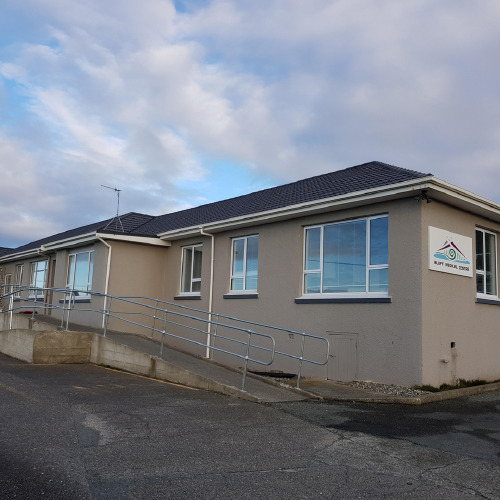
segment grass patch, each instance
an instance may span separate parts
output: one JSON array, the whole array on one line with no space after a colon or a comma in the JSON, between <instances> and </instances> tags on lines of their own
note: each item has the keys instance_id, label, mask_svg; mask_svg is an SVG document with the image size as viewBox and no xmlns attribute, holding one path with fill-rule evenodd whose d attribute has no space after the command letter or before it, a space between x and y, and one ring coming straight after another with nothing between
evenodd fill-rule
<instances>
[{"instance_id":1,"label":"grass patch","mask_svg":"<svg viewBox=\"0 0 500 500\"><path fill-rule=\"evenodd\" d=\"M476 386L483 385L487 383L485 380L477 379L471 380L459 379L456 385L445 384L441 384L441 386L437 387L429 385L415 386L411 387L414 389L417 389L430 392L439 392L457 389Z\"/></svg>"}]
</instances>

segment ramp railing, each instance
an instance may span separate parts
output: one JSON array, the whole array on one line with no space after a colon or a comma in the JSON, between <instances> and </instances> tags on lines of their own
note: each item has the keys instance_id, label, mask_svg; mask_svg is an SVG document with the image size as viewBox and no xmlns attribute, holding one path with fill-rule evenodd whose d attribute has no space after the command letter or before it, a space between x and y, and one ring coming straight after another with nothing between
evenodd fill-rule
<instances>
[{"instance_id":1,"label":"ramp railing","mask_svg":"<svg viewBox=\"0 0 500 500\"><path fill-rule=\"evenodd\" d=\"M241 390L244 390L249 363L265 366L273 365L276 355L296 360L297 389L299 388L303 364L326 365L329 354L329 340L324 337L220 314L148 297L132 296L122 297L96 292L80 291L75 289L41 288L16 284L0 285L0 304L4 313L9 316L8 327L12 329L14 313L29 313L33 320L38 312L60 316L60 329L69 330L70 318L78 318L72 322L87 325L99 323L105 337L112 321L113 330L124 329L119 325L128 325L127 329L134 333L146 334L152 338L157 334L161 335L159 358L163 358L166 337L177 347L192 345L203 348L205 357L210 358L217 352L241 360L243 364ZM288 344L292 340L293 349L276 348L276 339L287 335ZM306 347L312 343L316 345L317 358L306 354ZM102 307L95 307L97 301ZM83 315L91 315L91 319Z\"/></svg>"}]
</instances>

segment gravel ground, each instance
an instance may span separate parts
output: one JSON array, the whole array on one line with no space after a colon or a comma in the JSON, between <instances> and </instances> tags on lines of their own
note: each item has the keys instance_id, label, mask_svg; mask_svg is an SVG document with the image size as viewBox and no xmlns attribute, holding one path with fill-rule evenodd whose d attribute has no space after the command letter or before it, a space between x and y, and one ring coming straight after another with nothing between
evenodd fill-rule
<instances>
[{"instance_id":1,"label":"gravel ground","mask_svg":"<svg viewBox=\"0 0 500 500\"><path fill-rule=\"evenodd\" d=\"M366 381L352 381L354 382L345 383L345 385L352 386L357 388L369 390L378 393L397 396L406 397L416 397L428 394L432 394L428 391L427 391L400 386L372 382Z\"/></svg>"}]
</instances>

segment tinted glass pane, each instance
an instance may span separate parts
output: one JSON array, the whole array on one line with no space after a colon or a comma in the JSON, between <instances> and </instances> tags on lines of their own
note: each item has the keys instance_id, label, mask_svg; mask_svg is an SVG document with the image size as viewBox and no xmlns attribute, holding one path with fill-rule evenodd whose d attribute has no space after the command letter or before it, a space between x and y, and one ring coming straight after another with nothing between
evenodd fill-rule
<instances>
[{"instance_id":1,"label":"tinted glass pane","mask_svg":"<svg viewBox=\"0 0 500 500\"><path fill-rule=\"evenodd\" d=\"M232 274L235 275L243 275L244 267L244 239L239 239L237 240L233 240L233 253L232 257L233 261L233 265Z\"/></svg>"},{"instance_id":2,"label":"tinted glass pane","mask_svg":"<svg viewBox=\"0 0 500 500\"><path fill-rule=\"evenodd\" d=\"M320 270L320 242L321 228L317 228L311 228L306 230L305 260L305 270Z\"/></svg>"},{"instance_id":3,"label":"tinted glass pane","mask_svg":"<svg viewBox=\"0 0 500 500\"><path fill-rule=\"evenodd\" d=\"M477 293L485 293L484 286L484 275L482 274L476 274L476 285Z\"/></svg>"},{"instance_id":4,"label":"tinted glass pane","mask_svg":"<svg viewBox=\"0 0 500 500\"><path fill-rule=\"evenodd\" d=\"M388 217L381 217L383 218L372 219L370 222L370 265L377 265L388 264Z\"/></svg>"},{"instance_id":5,"label":"tinted glass pane","mask_svg":"<svg viewBox=\"0 0 500 500\"><path fill-rule=\"evenodd\" d=\"M89 264L89 253L81 253L76 255L75 272L74 284L73 288L80 291L87 291L88 270Z\"/></svg>"},{"instance_id":6,"label":"tinted glass pane","mask_svg":"<svg viewBox=\"0 0 500 500\"><path fill-rule=\"evenodd\" d=\"M193 274L193 279L199 279L201 278L202 258L202 248L200 247L195 247L194 250Z\"/></svg>"},{"instance_id":7,"label":"tinted glass pane","mask_svg":"<svg viewBox=\"0 0 500 500\"><path fill-rule=\"evenodd\" d=\"M243 290L243 278L236 278L231 280L231 290Z\"/></svg>"},{"instance_id":8,"label":"tinted glass pane","mask_svg":"<svg viewBox=\"0 0 500 500\"><path fill-rule=\"evenodd\" d=\"M497 291L496 280L496 254L495 235L489 233L485 233L485 245L486 281L486 294L496 295Z\"/></svg>"},{"instance_id":9,"label":"tinted glass pane","mask_svg":"<svg viewBox=\"0 0 500 500\"><path fill-rule=\"evenodd\" d=\"M484 260L483 237L483 233L480 231L476 231L476 269L479 270L483 271L484 269Z\"/></svg>"},{"instance_id":10,"label":"tinted glass pane","mask_svg":"<svg viewBox=\"0 0 500 500\"><path fill-rule=\"evenodd\" d=\"M328 226L324 227L324 242L323 257L324 261L323 292L327 293L352 292L366 292L366 221L362 220Z\"/></svg>"},{"instance_id":11,"label":"tinted glass pane","mask_svg":"<svg viewBox=\"0 0 500 500\"><path fill-rule=\"evenodd\" d=\"M369 271L369 292L388 292L388 269L373 269Z\"/></svg>"},{"instance_id":12,"label":"tinted glass pane","mask_svg":"<svg viewBox=\"0 0 500 500\"><path fill-rule=\"evenodd\" d=\"M89 291L92 290L93 273L94 251L90 252L89 272L88 277L88 289Z\"/></svg>"},{"instance_id":13,"label":"tinted glass pane","mask_svg":"<svg viewBox=\"0 0 500 500\"><path fill-rule=\"evenodd\" d=\"M246 258L247 256L246 271L246 290L257 290L258 261L258 237L254 236L247 239L247 251Z\"/></svg>"},{"instance_id":14,"label":"tinted glass pane","mask_svg":"<svg viewBox=\"0 0 500 500\"><path fill-rule=\"evenodd\" d=\"M191 292L191 280L192 258L192 247L188 247L183 249L182 270L182 276L181 291L186 293Z\"/></svg>"},{"instance_id":15,"label":"tinted glass pane","mask_svg":"<svg viewBox=\"0 0 500 500\"><path fill-rule=\"evenodd\" d=\"M257 276L248 276L246 280L246 290L257 290L258 279Z\"/></svg>"},{"instance_id":16,"label":"tinted glass pane","mask_svg":"<svg viewBox=\"0 0 500 500\"><path fill-rule=\"evenodd\" d=\"M200 292L201 290L201 281L194 281L192 284L192 292Z\"/></svg>"},{"instance_id":17,"label":"tinted glass pane","mask_svg":"<svg viewBox=\"0 0 500 500\"><path fill-rule=\"evenodd\" d=\"M74 279L75 267L75 255L71 255L69 256L68 267L68 276L67 283L68 287L73 288Z\"/></svg>"},{"instance_id":18,"label":"tinted glass pane","mask_svg":"<svg viewBox=\"0 0 500 500\"><path fill-rule=\"evenodd\" d=\"M42 288L45 286L46 278L47 260L42 262L38 262L34 264L32 284L36 287Z\"/></svg>"},{"instance_id":19,"label":"tinted glass pane","mask_svg":"<svg viewBox=\"0 0 500 500\"><path fill-rule=\"evenodd\" d=\"M305 275L304 280L304 293L321 293L321 278L319 273L310 273Z\"/></svg>"},{"instance_id":20,"label":"tinted glass pane","mask_svg":"<svg viewBox=\"0 0 500 500\"><path fill-rule=\"evenodd\" d=\"M323 254L323 292L335 292L346 291L343 287L340 281L340 268L342 264L340 254L341 248L340 237L340 225L333 225L324 227Z\"/></svg>"}]
</instances>

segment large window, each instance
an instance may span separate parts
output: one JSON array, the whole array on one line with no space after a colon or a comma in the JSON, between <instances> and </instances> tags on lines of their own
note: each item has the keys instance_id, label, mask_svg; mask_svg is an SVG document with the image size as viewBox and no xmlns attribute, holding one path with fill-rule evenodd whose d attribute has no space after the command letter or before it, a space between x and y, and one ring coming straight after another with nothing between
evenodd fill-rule
<instances>
[{"instance_id":1,"label":"large window","mask_svg":"<svg viewBox=\"0 0 500 500\"><path fill-rule=\"evenodd\" d=\"M31 262L31 268L30 287L41 288L45 288L47 280L48 261L44 260L44 261ZM44 290L30 290L30 297L44 298Z\"/></svg>"},{"instance_id":2,"label":"large window","mask_svg":"<svg viewBox=\"0 0 500 500\"><path fill-rule=\"evenodd\" d=\"M478 295L497 296L497 267L496 236L494 233L480 229L476 229L476 287Z\"/></svg>"},{"instance_id":3,"label":"large window","mask_svg":"<svg viewBox=\"0 0 500 500\"><path fill-rule=\"evenodd\" d=\"M232 291L257 291L258 279L258 244L259 240L257 235L232 239L232 252L231 275L230 287Z\"/></svg>"},{"instance_id":4,"label":"large window","mask_svg":"<svg viewBox=\"0 0 500 500\"><path fill-rule=\"evenodd\" d=\"M94 255L94 251L86 251L84 252L74 253L69 255L68 263L67 284L67 288L76 290L76 296L87 296L92 289L93 263Z\"/></svg>"},{"instance_id":5,"label":"large window","mask_svg":"<svg viewBox=\"0 0 500 500\"><path fill-rule=\"evenodd\" d=\"M314 226L305 228L305 242L303 286L304 294L347 294L352 295L381 294L388 295L388 219L386 215L337 223Z\"/></svg>"},{"instance_id":6,"label":"large window","mask_svg":"<svg viewBox=\"0 0 500 500\"><path fill-rule=\"evenodd\" d=\"M202 258L202 245L190 245L182 248L182 252L181 293L188 294L200 294L201 290L201 280Z\"/></svg>"}]
</instances>

